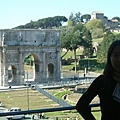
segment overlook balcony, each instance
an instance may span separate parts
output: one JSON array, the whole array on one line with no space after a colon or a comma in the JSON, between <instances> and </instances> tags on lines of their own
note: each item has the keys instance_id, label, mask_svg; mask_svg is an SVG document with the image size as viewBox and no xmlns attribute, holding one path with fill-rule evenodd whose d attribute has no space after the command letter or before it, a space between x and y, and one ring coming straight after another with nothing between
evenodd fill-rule
<instances>
[{"instance_id":1,"label":"overlook balcony","mask_svg":"<svg viewBox=\"0 0 120 120\"><path fill-rule=\"evenodd\" d=\"M38 113L42 113L53 112L60 111L71 110L75 110L75 106L67 106L69 107L65 107L51 108L42 109L30 110L26 110L18 112L4 112L0 113L0 118L4 116L17 115L19 115L24 114L24 115ZM89 106L91 109L95 107L100 107L100 104L98 103L96 104L90 104ZM94 110L94 112L95 112L95 111ZM71 116L70 115L70 117L71 117Z\"/></svg>"},{"instance_id":2,"label":"overlook balcony","mask_svg":"<svg viewBox=\"0 0 120 120\"><path fill-rule=\"evenodd\" d=\"M47 118L50 119L57 119L58 116L58 119L63 118L61 119L66 119L68 117L73 119L74 117L74 120L76 116L77 117L79 118L79 114L78 113L75 109L75 106L73 105L71 105L65 101L64 100L55 98L54 95L48 94L50 93L44 90L46 87L47 85L47 87L51 87L51 83L50 86L48 84L45 86L44 84L44 87L36 84L35 87L36 90L40 93L41 93L54 101L58 104L61 105L59 106L55 106L55 107L53 106L49 108L50 107L40 108L38 106L38 109L35 109L31 110L31 109L19 111L20 112L0 112L0 118L1 120L4 116L4 118L8 116L15 115L20 115L24 114L25 116L30 115L30 116L35 115L37 117L38 114L40 113L44 113ZM95 103L95 104L92 103L88 106L90 107L92 112L94 111L92 110L96 111L100 111L99 106L100 108L100 104L99 103ZM8 89L14 90L15 89L19 89L15 87L15 88L13 87ZM90 81L87 79L86 78L85 83L89 81L90 82L91 82L91 78ZM55 114L51 116L46 115L50 113L51 114ZM60 114L61 113L65 113L64 115L62 114L62 117ZM61 85L64 85L62 86L67 85L67 83ZM83 82L82 80L79 81ZM71 85L69 82L68 84ZM62 106L63 107L59 107L61 106ZM27 119L29 120L28 117ZM78 84L77 82L76 84ZM56 114L57 112L58 114Z\"/></svg>"}]
</instances>

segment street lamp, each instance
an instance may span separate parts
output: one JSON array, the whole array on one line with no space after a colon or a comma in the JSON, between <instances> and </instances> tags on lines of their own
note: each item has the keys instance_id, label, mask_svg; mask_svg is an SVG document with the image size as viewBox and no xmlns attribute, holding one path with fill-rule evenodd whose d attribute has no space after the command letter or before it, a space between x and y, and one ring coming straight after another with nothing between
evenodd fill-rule
<instances>
[{"instance_id":1,"label":"street lamp","mask_svg":"<svg viewBox=\"0 0 120 120\"><path fill-rule=\"evenodd\" d=\"M25 80L25 73L27 76L27 85L26 83L27 87L27 106L29 111L29 91L28 87L29 89L28 78L28 71L26 71L28 70L24 71L24 72L23 76Z\"/></svg>"}]
</instances>

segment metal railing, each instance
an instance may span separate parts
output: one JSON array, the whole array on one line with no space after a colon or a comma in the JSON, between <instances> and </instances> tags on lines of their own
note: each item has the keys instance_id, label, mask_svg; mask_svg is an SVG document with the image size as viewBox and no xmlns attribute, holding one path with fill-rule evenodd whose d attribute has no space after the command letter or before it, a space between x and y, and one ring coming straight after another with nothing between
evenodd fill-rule
<instances>
[{"instance_id":1,"label":"metal railing","mask_svg":"<svg viewBox=\"0 0 120 120\"><path fill-rule=\"evenodd\" d=\"M43 113L48 112L53 112L60 111L71 110L75 109L75 106L70 106L66 107L52 108L40 109L32 110L28 110L17 112L6 112L0 113L0 117L5 116L14 115L27 114L40 113L41 113L45 112ZM98 104L90 104L89 106L90 108L95 107L100 107L100 103L96 103Z\"/></svg>"}]
</instances>

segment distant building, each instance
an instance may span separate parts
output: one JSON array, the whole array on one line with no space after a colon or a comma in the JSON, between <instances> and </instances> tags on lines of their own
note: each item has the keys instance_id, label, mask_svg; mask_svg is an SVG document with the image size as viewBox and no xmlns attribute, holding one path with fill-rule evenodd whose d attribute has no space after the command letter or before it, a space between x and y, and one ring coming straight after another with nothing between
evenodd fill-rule
<instances>
[{"instance_id":1,"label":"distant building","mask_svg":"<svg viewBox=\"0 0 120 120\"><path fill-rule=\"evenodd\" d=\"M111 29L119 28L118 27L118 20L109 20L108 17L104 16L104 13L100 12L93 11L95 12L92 12L91 16L91 20L95 19L99 19L103 21L105 25L109 27Z\"/></svg>"}]
</instances>

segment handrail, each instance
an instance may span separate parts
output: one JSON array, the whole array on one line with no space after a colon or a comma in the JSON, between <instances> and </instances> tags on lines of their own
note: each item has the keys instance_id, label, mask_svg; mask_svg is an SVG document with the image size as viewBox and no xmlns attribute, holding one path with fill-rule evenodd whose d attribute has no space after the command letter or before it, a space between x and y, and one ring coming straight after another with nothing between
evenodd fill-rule
<instances>
[{"instance_id":1,"label":"handrail","mask_svg":"<svg viewBox=\"0 0 120 120\"><path fill-rule=\"evenodd\" d=\"M76 107L74 106L70 106L66 107L52 108L40 109L32 110L28 110L16 112L6 112L0 113L0 117L3 116L15 115L26 114L30 114L33 113L31 114L36 113L40 113L45 112L43 113L48 112L53 112L58 111L71 110L76 109ZM99 107L100 105L100 103L96 103L98 104L90 104L89 107Z\"/></svg>"}]
</instances>

